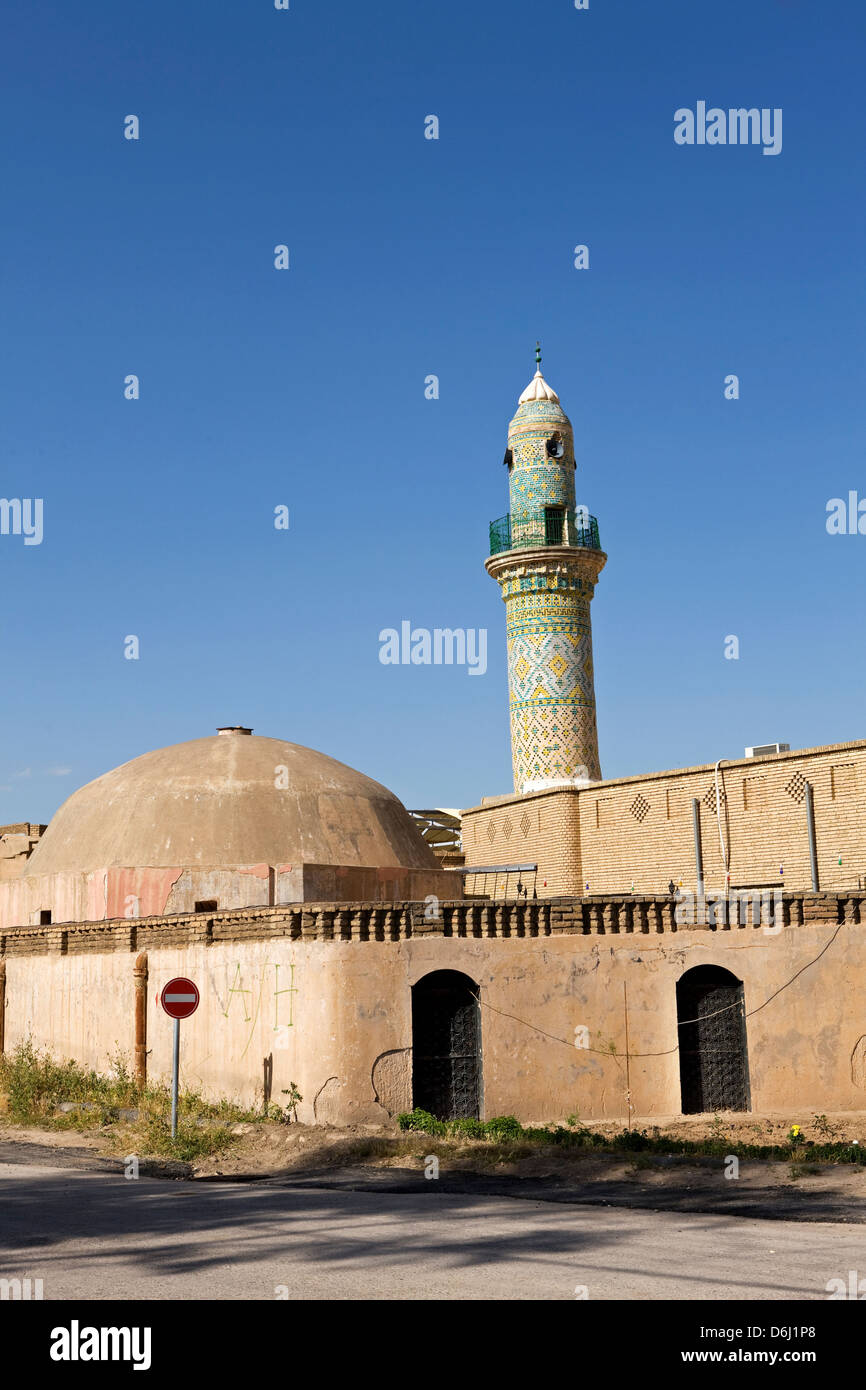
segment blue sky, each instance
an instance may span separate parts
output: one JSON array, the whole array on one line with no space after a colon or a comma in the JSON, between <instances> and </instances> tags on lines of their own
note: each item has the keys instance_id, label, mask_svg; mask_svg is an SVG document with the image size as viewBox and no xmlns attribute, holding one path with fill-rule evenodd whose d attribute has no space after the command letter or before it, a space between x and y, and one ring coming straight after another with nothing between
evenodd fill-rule
<instances>
[{"instance_id":1,"label":"blue sky","mask_svg":"<svg viewBox=\"0 0 866 1390\"><path fill-rule=\"evenodd\" d=\"M751 743L784 739L796 747L863 737L866 660L862 615L866 537L826 534L827 499L866 489L864 461L864 7L856 0L730 0L725 5L596 0L582 13L569 0L295 1L282 13L268 0L153 0L137 5L7 2L2 22L3 212L0 496L44 499L43 544L0 535L0 822L47 819L74 787L145 751L237 723L325 751L386 783L409 805L467 806L511 788L503 603L484 568L489 520L506 512L505 433L541 338L545 371L575 425L578 496L598 518L608 561L592 605L602 773L613 776L733 757ZM783 150L675 145L674 111L697 104L783 108ZM407 618L414 626L488 629L488 669L382 666L377 633ZM574 270L572 247L590 246L590 270ZM140 140L123 139L124 116L140 116ZM740 400L723 399L726 374L740 376ZM124 400L126 374L140 376L141 399ZM290 530L274 530L273 508L290 508ZM278 243L290 247L290 270L273 269ZM426 115L440 117L440 140L424 140ZM740 660L724 659L726 635L740 637ZM140 660L124 659L126 635L139 636ZM424 399L429 373L440 376L440 399Z\"/></svg>"}]
</instances>

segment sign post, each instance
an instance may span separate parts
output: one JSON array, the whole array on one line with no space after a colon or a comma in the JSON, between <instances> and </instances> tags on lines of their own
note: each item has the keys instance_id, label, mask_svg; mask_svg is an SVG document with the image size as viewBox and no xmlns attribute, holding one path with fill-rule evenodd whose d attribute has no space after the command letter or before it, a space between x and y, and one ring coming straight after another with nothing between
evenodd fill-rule
<instances>
[{"instance_id":1,"label":"sign post","mask_svg":"<svg viewBox=\"0 0 866 1390\"><path fill-rule=\"evenodd\" d=\"M191 1016L198 1007L200 996L197 986L190 980L184 977L176 977L168 982L163 988L160 998L162 1008L174 1021L171 1108L171 1138L175 1140L177 1132L177 1120L179 1077L180 1033L180 1020Z\"/></svg>"}]
</instances>

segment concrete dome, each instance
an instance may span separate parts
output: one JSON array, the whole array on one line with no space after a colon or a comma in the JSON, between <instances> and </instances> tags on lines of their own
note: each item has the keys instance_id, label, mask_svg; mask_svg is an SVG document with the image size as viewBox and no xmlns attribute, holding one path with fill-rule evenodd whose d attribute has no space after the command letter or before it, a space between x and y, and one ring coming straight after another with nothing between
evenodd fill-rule
<instances>
[{"instance_id":1,"label":"concrete dome","mask_svg":"<svg viewBox=\"0 0 866 1390\"><path fill-rule=\"evenodd\" d=\"M233 730L149 752L107 773L76 791L58 810L24 868L24 879L60 873L86 873L115 868L229 867L260 864L307 864L430 869L438 863L400 801L384 786L322 753L276 739L249 736L248 731Z\"/></svg>"}]
</instances>

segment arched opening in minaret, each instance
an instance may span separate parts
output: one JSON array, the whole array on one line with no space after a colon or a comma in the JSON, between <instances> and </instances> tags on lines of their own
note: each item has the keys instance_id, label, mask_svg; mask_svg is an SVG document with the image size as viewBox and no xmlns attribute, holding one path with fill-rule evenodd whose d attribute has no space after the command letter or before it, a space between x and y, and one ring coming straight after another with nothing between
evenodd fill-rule
<instances>
[{"instance_id":1,"label":"arched opening in minaret","mask_svg":"<svg viewBox=\"0 0 866 1390\"><path fill-rule=\"evenodd\" d=\"M749 1080L743 982L727 970L711 964L690 969L678 981L676 989L682 1114L701 1113L723 1110L750 1111Z\"/></svg>"},{"instance_id":2,"label":"arched opening in minaret","mask_svg":"<svg viewBox=\"0 0 866 1390\"><path fill-rule=\"evenodd\" d=\"M413 1107L427 1111L439 1119L480 1118L482 1075L479 987L467 974L441 969L425 976L412 987Z\"/></svg>"}]
</instances>

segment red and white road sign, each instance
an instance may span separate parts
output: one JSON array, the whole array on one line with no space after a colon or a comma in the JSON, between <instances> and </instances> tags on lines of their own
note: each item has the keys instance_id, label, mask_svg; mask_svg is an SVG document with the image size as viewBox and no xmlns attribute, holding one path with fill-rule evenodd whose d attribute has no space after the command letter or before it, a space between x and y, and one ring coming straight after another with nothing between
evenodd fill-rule
<instances>
[{"instance_id":1,"label":"red and white road sign","mask_svg":"<svg viewBox=\"0 0 866 1390\"><path fill-rule=\"evenodd\" d=\"M198 987L190 980L183 977L177 977L168 982L163 989L160 998L160 1002L163 1009L169 1016L175 1019L185 1019L192 1015L198 1007L200 997Z\"/></svg>"}]
</instances>

